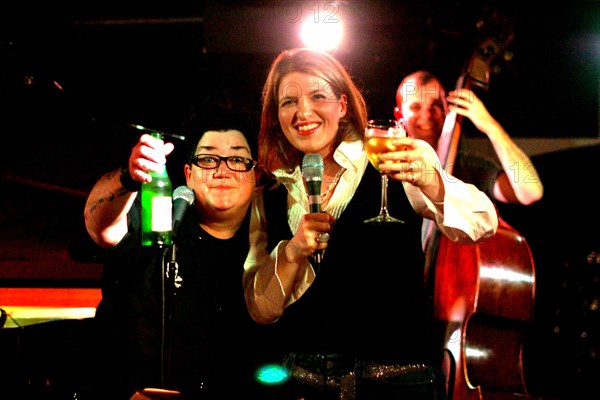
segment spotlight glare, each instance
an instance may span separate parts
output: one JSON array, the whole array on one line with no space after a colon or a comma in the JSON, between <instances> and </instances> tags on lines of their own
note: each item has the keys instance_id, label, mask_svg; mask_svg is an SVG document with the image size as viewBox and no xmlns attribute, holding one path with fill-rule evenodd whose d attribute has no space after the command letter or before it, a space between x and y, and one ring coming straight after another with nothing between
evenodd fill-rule
<instances>
[{"instance_id":1,"label":"spotlight glare","mask_svg":"<svg viewBox=\"0 0 600 400\"><path fill-rule=\"evenodd\" d=\"M333 23L324 21L315 21L309 18L303 23L300 35L306 47L322 50L332 50L337 49L341 42L343 34L343 28L342 24L339 20Z\"/></svg>"}]
</instances>

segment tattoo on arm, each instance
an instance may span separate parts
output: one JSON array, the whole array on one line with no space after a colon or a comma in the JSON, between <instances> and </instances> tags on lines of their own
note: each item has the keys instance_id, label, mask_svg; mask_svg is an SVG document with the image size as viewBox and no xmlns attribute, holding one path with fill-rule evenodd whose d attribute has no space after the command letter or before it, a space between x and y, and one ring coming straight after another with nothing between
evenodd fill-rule
<instances>
[{"instance_id":1,"label":"tattoo on arm","mask_svg":"<svg viewBox=\"0 0 600 400\"><path fill-rule=\"evenodd\" d=\"M115 190L111 191L106 195L94 200L91 199L88 201L90 213L93 213L97 209L105 202L112 202L119 197L131 194L131 192L125 189L121 186L119 181L119 187ZM115 181L115 176L119 175L119 171L114 171L106 174L100 179L110 181Z\"/></svg>"}]
</instances>

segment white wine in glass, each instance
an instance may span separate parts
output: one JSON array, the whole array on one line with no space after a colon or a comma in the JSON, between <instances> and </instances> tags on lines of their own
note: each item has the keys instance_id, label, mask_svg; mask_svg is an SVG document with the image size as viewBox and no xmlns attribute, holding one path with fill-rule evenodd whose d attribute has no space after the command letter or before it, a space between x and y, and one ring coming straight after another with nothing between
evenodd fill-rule
<instances>
[{"instance_id":1,"label":"white wine in glass","mask_svg":"<svg viewBox=\"0 0 600 400\"><path fill-rule=\"evenodd\" d=\"M365 130L365 136L366 150L369 160L374 167L379 170L380 159L380 155L392 151L400 150L393 145L394 139L406 136L406 131L399 121L382 119L369 120ZM404 221L390 216L388 210L388 173L380 171L381 177L381 203L379 214L372 218L365 220L364 223L404 223Z\"/></svg>"}]
</instances>

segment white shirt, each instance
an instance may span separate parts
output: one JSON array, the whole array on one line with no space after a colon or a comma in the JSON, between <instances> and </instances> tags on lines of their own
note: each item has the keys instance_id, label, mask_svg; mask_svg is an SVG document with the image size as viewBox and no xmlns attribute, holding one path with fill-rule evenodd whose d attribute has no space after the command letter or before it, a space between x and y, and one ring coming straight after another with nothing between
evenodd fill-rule
<instances>
[{"instance_id":1,"label":"white shirt","mask_svg":"<svg viewBox=\"0 0 600 400\"><path fill-rule=\"evenodd\" d=\"M271 323L281 316L284 308L299 299L315 279L315 272L307 258L299 267L289 299L285 302L286 295L277 272L278 257L284 257L282 250L288 241L281 241L270 254L266 252L267 236L263 196L260 190L251 206L250 237L250 251L244 266L244 288L248 309L255 320L262 323ZM439 170L439 163L436 167L442 177L445 190L443 202L433 202L423 194L417 186L403 182L408 199L416 213L435 222L439 230L452 241L463 243L475 243L489 238L496 232L498 225L498 218L495 207L489 198L474 186L463 182ZM336 218L340 217L354 195L369 162L362 141L342 142L334 154L334 159L341 166L346 169L331 196L330 200L322 210ZM274 171L277 180L288 189L288 223L292 233L296 232L304 214L309 212L308 198L302 176L301 167L297 166L291 174L281 170ZM435 151L429 146L430 150L436 158Z\"/></svg>"}]
</instances>

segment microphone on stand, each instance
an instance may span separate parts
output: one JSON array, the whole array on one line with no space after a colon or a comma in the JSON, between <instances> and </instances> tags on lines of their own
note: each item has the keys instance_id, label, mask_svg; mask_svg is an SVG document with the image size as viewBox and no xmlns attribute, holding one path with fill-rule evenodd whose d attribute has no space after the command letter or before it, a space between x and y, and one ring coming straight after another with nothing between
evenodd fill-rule
<instances>
[{"instance_id":1,"label":"microphone on stand","mask_svg":"<svg viewBox=\"0 0 600 400\"><path fill-rule=\"evenodd\" d=\"M317 213L321 212L321 185L323 176L324 168L322 157L320 154L315 154L311 153L304 156L302 163L302 173L307 188L309 207L310 213ZM322 250L317 250L314 257L318 268L320 264L323 254Z\"/></svg>"},{"instance_id":2,"label":"microphone on stand","mask_svg":"<svg viewBox=\"0 0 600 400\"><path fill-rule=\"evenodd\" d=\"M176 240L179 228L179 227L188 207L194 203L195 197L194 192L187 186L180 186L174 190L172 194L173 202L173 214L172 219L173 235Z\"/></svg>"},{"instance_id":3,"label":"microphone on stand","mask_svg":"<svg viewBox=\"0 0 600 400\"><path fill-rule=\"evenodd\" d=\"M176 290L181 284L181 279L178 275L178 267L176 253L176 249L178 242L178 235L182 220L189 206L194 203L195 197L193 190L184 185L176 188L172 194L173 203L172 210L172 225L173 245L171 249L170 257L163 266L163 289L162 326L160 349L161 353L161 379L163 387L169 383L171 378L172 335L172 319L174 311L174 302ZM149 398L144 396L144 399Z\"/></svg>"}]
</instances>

